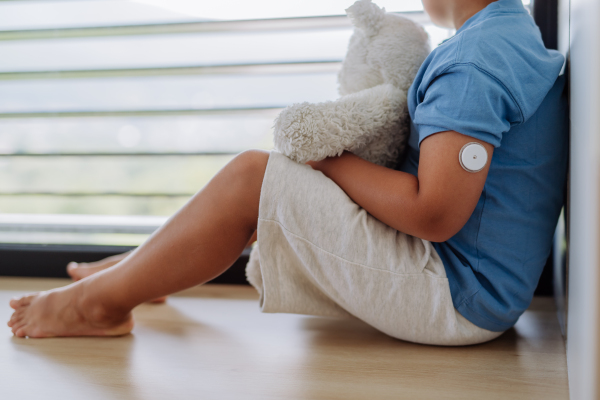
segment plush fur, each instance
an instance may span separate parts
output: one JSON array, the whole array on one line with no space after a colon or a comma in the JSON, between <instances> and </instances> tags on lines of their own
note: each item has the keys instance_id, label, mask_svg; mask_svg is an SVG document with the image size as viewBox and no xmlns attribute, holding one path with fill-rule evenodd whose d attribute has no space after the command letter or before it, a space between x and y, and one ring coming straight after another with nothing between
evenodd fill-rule
<instances>
[{"instance_id":1,"label":"plush fur","mask_svg":"<svg viewBox=\"0 0 600 400\"><path fill-rule=\"evenodd\" d=\"M409 134L409 123L406 94L420 66L430 51L427 35L423 28L410 20L400 16L387 13L369 0L359 0L346 11L355 27L344 62L338 76L340 99L316 104L306 102L293 105L283 110L275 121L274 132L276 149L293 160L302 163L321 160L329 156L336 156L347 150L369 161L388 167L395 167L403 150ZM262 304L262 278L259 262L258 246L254 246L246 271L248 281L260 291Z\"/></svg>"},{"instance_id":2,"label":"plush fur","mask_svg":"<svg viewBox=\"0 0 600 400\"><path fill-rule=\"evenodd\" d=\"M406 102L406 94L420 66L430 51L427 34L422 27L407 18L387 13L369 0L359 0L346 10L355 28L347 53L338 76L340 98L335 101L295 104L283 110L277 118L274 126L275 148L296 162L318 161L330 156L336 156L347 150L369 161L389 167L395 167L404 148L409 132L409 123Z\"/></svg>"}]
</instances>

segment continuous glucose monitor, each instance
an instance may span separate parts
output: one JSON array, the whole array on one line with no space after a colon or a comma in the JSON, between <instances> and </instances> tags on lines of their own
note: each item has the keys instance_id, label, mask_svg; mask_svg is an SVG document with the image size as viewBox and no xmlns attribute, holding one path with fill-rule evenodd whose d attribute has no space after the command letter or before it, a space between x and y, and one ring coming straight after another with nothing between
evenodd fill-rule
<instances>
[{"instance_id":1,"label":"continuous glucose monitor","mask_svg":"<svg viewBox=\"0 0 600 400\"><path fill-rule=\"evenodd\" d=\"M473 173L481 171L485 166L488 159L488 155L486 149L480 144L475 142L471 142L464 145L461 150L459 154L459 160L461 165L467 172L471 172Z\"/></svg>"}]
</instances>

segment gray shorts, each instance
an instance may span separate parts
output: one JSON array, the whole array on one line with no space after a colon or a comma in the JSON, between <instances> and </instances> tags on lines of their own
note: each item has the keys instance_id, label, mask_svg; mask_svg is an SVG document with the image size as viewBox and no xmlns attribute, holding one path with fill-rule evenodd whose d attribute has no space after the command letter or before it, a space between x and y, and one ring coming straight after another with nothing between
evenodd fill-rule
<instances>
[{"instance_id":1,"label":"gray shorts","mask_svg":"<svg viewBox=\"0 0 600 400\"><path fill-rule=\"evenodd\" d=\"M356 317L392 337L417 343L441 345L465 345L486 342L499 336L502 332L493 332L477 327L457 312L453 305L444 267L438 255L430 242L399 232L376 219L351 200L341 188L323 174L273 151L270 155L261 191L258 226L258 240L246 272L249 282L260 292L260 307L264 313L293 313L331 317Z\"/></svg>"}]
</instances>

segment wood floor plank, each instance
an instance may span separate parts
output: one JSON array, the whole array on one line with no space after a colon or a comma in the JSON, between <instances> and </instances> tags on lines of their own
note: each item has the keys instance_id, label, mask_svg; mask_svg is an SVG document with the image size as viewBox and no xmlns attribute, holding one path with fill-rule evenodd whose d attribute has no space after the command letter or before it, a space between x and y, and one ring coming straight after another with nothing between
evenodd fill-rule
<instances>
[{"instance_id":1,"label":"wood floor plank","mask_svg":"<svg viewBox=\"0 0 600 400\"><path fill-rule=\"evenodd\" d=\"M458 348L423 346L395 340L356 320L340 320L281 314L260 314L253 288L243 286L207 285L171 297L165 305L143 305L135 310L136 327L131 335L119 338L20 339L12 337L7 327L0 335L0 398L29 399L129 399L137 400L172 399L436 399L545 399L568 399L568 390L565 349L551 299L537 298L515 327L493 342L482 345ZM8 321L10 310L7 305L9 298L23 293L56 287L69 282L65 280L18 278L0 278L0 320Z\"/></svg>"}]
</instances>

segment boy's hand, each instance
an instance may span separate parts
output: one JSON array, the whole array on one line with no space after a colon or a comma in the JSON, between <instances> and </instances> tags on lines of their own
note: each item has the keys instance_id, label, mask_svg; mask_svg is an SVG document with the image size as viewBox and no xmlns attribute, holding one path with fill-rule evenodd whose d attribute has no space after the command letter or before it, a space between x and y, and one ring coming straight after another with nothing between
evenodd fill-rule
<instances>
[{"instance_id":1,"label":"boy's hand","mask_svg":"<svg viewBox=\"0 0 600 400\"><path fill-rule=\"evenodd\" d=\"M305 164L311 166L314 170L318 170L321 171L324 167L325 163L326 165L327 160L329 160L337 158L338 157L329 157L325 159L320 161L309 161Z\"/></svg>"},{"instance_id":2,"label":"boy's hand","mask_svg":"<svg viewBox=\"0 0 600 400\"><path fill-rule=\"evenodd\" d=\"M399 231L427 240L439 242L447 240L459 231L470 217L481 195L487 175L493 152L493 146L454 131L445 131L430 136L421 143L418 178L410 174L379 166L364 160L348 152L343 153L340 157L333 157L320 161L306 163L314 169L319 170L339 185L355 202L376 218ZM475 173L468 172L461 167L459 160L459 153L463 146L470 142L477 142L484 146L488 154L488 162L482 171Z\"/></svg>"}]
</instances>

